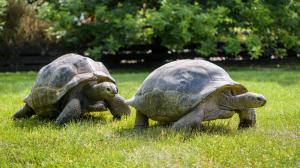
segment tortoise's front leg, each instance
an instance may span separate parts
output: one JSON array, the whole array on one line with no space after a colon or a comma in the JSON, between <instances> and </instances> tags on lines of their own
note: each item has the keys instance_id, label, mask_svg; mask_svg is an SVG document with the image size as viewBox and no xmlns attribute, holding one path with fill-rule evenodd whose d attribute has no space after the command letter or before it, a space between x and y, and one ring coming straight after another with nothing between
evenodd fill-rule
<instances>
[{"instance_id":1,"label":"tortoise's front leg","mask_svg":"<svg viewBox=\"0 0 300 168\"><path fill-rule=\"evenodd\" d=\"M125 99L122 97L118 95L115 95L111 100L107 100L108 107L110 111L114 117L114 118L119 119L120 119L122 115L130 115L130 111L131 113L129 106L125 103Z\"/></svg>"},{"instance_id":2,"label":"tortoise's front leg","mask_svg":"<svg viewBox=\"0 0 300 168\"><path fill-rule=\"evenodd\" d=\"M88 105L87 110L89 112L104 111L108 110L107 109L107 104L103 101L98 101L97 103L92 105Z\"/></svg>"},{"instance_id":3,"label":"tortoise's front leg","mask_svg":"<svg viewBox=\"0 0 300 168\"><path fill-rule=\"evenodd\" d=\"M12 116L12 119L15 120L22 118L28 118L35 114L34 110L26 104L25 105L24 107L23 107Z\"/></svg>"},{"instance_id":4,"label":"tortoise's front leg","mask_svg":"<svg viewBox=\"0 0 300 168\"><path fill-rule=\"evenodd\" d=\"M252 108L250 109L248 109L242 110L238 112L240 120L239 126L238 127L239 129L243 128L247 128L255 126L256 122L256 110Z\"/></svg>"},{"instance_id":5,"label":"tortoise's front leg","mask_svg":"<svg viewBox=\"0 0 300 168\"><path fill-rule=\"evenodd\" d=\"M70 121L79 117L81 113L81 105L79 100L74 98L75 99L73 99L67 103L67 104L64 108L62 112L60 113L55 122L55 124L60 125L64 124Z\"/></svg>"}]
</instances>

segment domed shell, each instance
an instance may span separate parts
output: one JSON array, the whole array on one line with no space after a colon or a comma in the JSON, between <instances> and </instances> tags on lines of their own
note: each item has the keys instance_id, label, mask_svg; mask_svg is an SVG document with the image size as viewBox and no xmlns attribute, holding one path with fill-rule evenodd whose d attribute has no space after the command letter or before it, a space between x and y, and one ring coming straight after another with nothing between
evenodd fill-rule
<instances>
[{"instance_id":1,"label":"domed shell","mask_svg":"<svg viewBox=\"0 0 300 168\"><path fill-rule=\"evenodd\" d=\"M35 83L32 88L31 93L24 100L24 102L34 109L36 113L45 113L57 110L54 108L57 108L55 104L71 89L81 83L85 81L109 81L115 83L115 80L111 76L105 66L100 62L96 62L90 58L75 54L67 54L58 58L49 64L43 67L39 72L36 79Z\"/></svg>"},{"instance_id":2,"label":"domed shell","mask_svg":"<svg viewBox=\"0 0 300 168\"><path fill-rule=\"evenodd\" d=\"M226 89L230 88L235 94L239 94L247 92L246 88L240 84L232 80L226 71L220 67L214 64L204 60L181 60L168 63L153 71L144 81L134 97L133 106L138 110L139 110L150 118L159 121L175 121L193 108L211 94L220 89Z\"/></svg>"}]
</instances>

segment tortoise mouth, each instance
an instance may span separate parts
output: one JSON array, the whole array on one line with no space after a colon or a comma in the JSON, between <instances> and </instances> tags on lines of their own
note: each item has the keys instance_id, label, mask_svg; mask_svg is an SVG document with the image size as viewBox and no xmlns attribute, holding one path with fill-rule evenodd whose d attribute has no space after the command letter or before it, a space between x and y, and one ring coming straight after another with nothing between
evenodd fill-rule
<instances>
[{"instance_id":1,"label":"tortoise mouth","mask_svg":"<svg viewBox=\"0 0 300 168\"><path fill-rule=\"evenodd\" d=\"M267 102L267 100L266 99L262 99L258 101L260 101L260 107L264 106Z\"/></svg>"},{"instance_id":2,"label":"tortoise mouth","mask_svg":"<svg viewBox=\"0 0 300 168\"><path fill-rule=\"evenodd\" d=\"M261 106L264 106L267 102L268 101L264 100Z\"/></svg>"}]
</instances>

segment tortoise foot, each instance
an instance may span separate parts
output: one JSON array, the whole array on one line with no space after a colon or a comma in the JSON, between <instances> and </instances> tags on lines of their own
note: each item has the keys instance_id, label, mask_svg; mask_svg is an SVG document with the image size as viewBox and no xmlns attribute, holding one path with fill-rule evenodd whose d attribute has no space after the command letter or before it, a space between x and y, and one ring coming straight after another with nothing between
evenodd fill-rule
<instances>
[{"instance_id":1,"label":"tortoise foot","mask_svg":"<svg viewBox=\"0 0 300 168\"><path fill-rule=\"evenodd\" d=\"M243 120L239 123L238 128L238 129L242 129L247 128L254 127L256 122L252 120L245 120L247 119Z\"/></svg>"}]
</instances>

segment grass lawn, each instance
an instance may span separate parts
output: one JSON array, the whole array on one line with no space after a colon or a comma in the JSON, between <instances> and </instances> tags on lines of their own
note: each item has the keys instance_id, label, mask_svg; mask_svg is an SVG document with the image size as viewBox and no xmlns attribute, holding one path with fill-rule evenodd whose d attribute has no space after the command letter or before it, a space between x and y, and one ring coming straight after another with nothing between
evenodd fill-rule
<instances>
[{"instance_id":1,"label":"grass lawn","mask_svg":"<svg viewBox=\"0 0 300 168\"><path fill-rule=\"evenodd\" d=\"M155 122L151 122L152 128L140 130L133 129L135 114L134 108L131 116L120 121L113 121L109 112L95 113L85 116L78 122L74 122L62 127L55 126L52 121L42 120L36 117L15 122L10 119L14 112L24 105L22 100L29 93L36 76L36 72L16 73L0 73L0 167L126 167L300 167L300 64L281 68L259 66L246 68L226 67L233 79L245 85L250 91L264 94L268 100L267 106L257 110L257 124L255 128L244 130L237 130L238 119L237 115L230 119L205 122L202 130L177 132L167 128L155 126ZM112 75L117 79L120 92L124 97L131 98L145 77L149 74L152 70L111 70Z\"/></svg>"}]
</instances>

